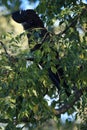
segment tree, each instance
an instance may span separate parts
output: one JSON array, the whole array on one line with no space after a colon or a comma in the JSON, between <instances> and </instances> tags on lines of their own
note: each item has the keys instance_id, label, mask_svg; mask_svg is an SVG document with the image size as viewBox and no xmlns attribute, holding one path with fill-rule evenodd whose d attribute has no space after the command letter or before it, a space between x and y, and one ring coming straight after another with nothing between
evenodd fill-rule
<instances>
[{"instance_id":1,"label":"tree","mask_svg":"<svg viewBox=\"0 0 87 130\"><path fill-rule=\"evenodd\" d=\"M59 118L61 114L67 112L71 114L82 106L83 110L86 108L87 102L87 44L87 20L86 22L87 16L87 5L80 1L73 0L73 1L69 0L63 1L55 1L53 4L53 0L47 1L40 0L39 4L35 10L39 15L40 13L41 18L48 28L48 31L50 35L50 39L45 41L46 37L37 40L39 41L35 41L33 35L35 31L39 32L41 29L34 29L30 38L33 42L29 49L21 50L19 45L21 45L24 37L27 33L26 31L14 37L13 33L2 34L2 38L0 42L1 46L0 67L0 99L1 97L0 104L0 116L1 122L6 122L9 124L6 129L14 127L18 124L22 122L28 123L27 122L31 123L33 127L41 123L50 118L56 117ZM57 71L56 67L58 64L59 69L62 68L64 74L61 78L60 86L61 88L60 92L58 93L56 88L50 79L48 73L49 67L55 75ZM28 52L37 42L41 44L43 40L42 46L43 50L38 50L31 54ZM59 20L58 28L61 28L61 30L55 33L49 30L49 27L52 27L57 20ZM31 55L35 57L33 64L26 69L26 59ZM0 3L3 4L12 11L12 6L13 4L15 9L18 9L20 3L15 7L14 1L8 5L7 1ZM72 95L67 96L63 85L64 80L70 88L68 88ZM51 99L58 98L58 101L53 100L50 106L48 104L44 96L46 93ZM40 70L39 64L42 60L44 63L44 68ZM56 58L56 51L59 55L59 59ZM10 48L10 54L8 50L9 47L12 47L12 49ZM21 101L21 97L23 98ZM14 56L13 54L14 51Z\"/></svg>"}]
</instances>

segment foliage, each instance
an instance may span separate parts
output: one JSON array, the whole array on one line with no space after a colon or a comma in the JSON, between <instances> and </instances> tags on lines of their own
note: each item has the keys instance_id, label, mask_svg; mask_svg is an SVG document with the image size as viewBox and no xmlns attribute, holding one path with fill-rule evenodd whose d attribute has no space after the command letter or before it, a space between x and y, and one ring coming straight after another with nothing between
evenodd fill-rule
<instances>
[{"instance_id":1,"label":"foliage","mask_svg":"<svg viewBox=\"0 0 87 130\"><path fill-rule=\"evenodd\" d=\"M80 1L72 0L74 1L68 0L55 0L54 2L51 0L50 1L46 0L40 0L39 4L35 10L40 14L43 20L47 27L52 26L57 21L55 20L59 20L58 28L62 28L61 32L58 31L56 35L54 32L50 32L50 39L46 40L42 46L40 47L44 49L35 51L33 54L30 54L31 47L35 45L36 41L33 40L33 45L28 49L22 50L20 49L23 42L24 37L27 32L22 33L14 37L13 33L2 34L2 38L0 42L1 46L0 47L1 51L0 58L0 112L0 121L5 121L9 124L6 129L8 129L12 124L16 125L22 122L28 122L33 125L28 126L35 127L48 119L59 115L62 113L67 112L70 114L79 109L81 105L81 100L83 105L83 109L87 107L87 68L87 5ZM59 96L56 88L52 83L48 75L48 69L50 68L55 74L57 70L56 65L63 69L64 73L60 84L61 88ZM13 3L13 4L8 4L8 1L2 1L0 5L4 5L12 11L12 5L14 5L15 9L19 9L20 1L9 1ZM68 98L62 84L65 79L68 85L71 94ZM32 65L27 68L26 65L26 60L30 55L34 57L34 61ZM47 101L44 97L46 93L53 100L50 106L48 105ZM44 68L40 70L39 64L42 60ZM59 59L56 59L56 55L55 51L59 53ZM55 102L54 98L60 99ZM54 110L56 106L58 110ZM15 2L19 2L16 5ZM21 97L23 98L21 102ZM16 118L16 123L15 120L15 116ZM42 38L40 42L42 42ZM33 37L30 38L33 39ZM9 52L10 49L10 54Z\"/></svg>"}]
</instances>

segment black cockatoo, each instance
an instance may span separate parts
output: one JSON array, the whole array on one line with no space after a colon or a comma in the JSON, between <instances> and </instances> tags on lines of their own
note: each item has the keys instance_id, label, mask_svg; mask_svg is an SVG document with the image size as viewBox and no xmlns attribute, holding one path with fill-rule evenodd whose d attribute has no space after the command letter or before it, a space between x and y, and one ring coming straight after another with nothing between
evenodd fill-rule
<instances>
[{"instance_id":1,"label":"black cockatoo","mask_svg":"<svg viewBox=\"0 0 87 130\"><path fill-rule=\"evenodd\" d=\"M12 17L14 21L23 25L24 29L25 30L30 31L28 32L32 31L32 29L40 28L41 30L40 34L39 35L40 38L43 38L46 34L47 32L49 36L49 34L47 30L44 26L44 23L43 22L39 17L34 10L30 9L26 10L17 11L13 13L12 12ZM62 75L64 75L62 68L58 70L58 73L54 74L51 70L51 69L48 70L49 76L53 83L56 87L58 89L58 93L59 92L61 88L60 87L60 79L59 74L62 78ZM64 80L64 88L67 95L68 97L70 94L70 92L68 90L68 86ZM40 49L41 44L37 44L38 45L34 45L36 46L30 50L32 51L36 51L34 50ZM27 33L28 41L30 37L30 33Z\"/></svg>"}]
</instances>

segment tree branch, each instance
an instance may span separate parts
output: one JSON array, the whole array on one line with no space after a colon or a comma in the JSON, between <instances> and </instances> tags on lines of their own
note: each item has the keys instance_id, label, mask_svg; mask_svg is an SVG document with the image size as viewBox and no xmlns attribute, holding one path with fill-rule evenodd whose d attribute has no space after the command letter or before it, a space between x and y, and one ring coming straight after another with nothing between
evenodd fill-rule
<instances>
[{"instance_id":1,"label":"tree branch","mask_svg":"<svg viewBox=\"0 0 87 130\"><path fill-rule=\"evenodd\" d=\"M31 52L36 51L34 50L40 49L40 48L46 39L49 35L49 32L46 32L40 43L35 45L31 50Z\"/></svg>"},{"instance_id":2,"label":"tree branch","mask_svg":"<svg viewBox=\"0 0 87 130\"><path fill-rule=\"evenodd\" d=\"M71 102L66 103L61 107L58 109L54 110L54 112L56 116L62 114L66 112L71 108L72 108L74 104L78 101L83 94L84 91L87 91L87 86L86 88L78 90L75 91L73 96L74 98L75 99L71 100Z\"/></svg>"},{"instance_id":3,"label":"tree branch","mask_svg":"<svg viewBox=\"0 0 87 130\"><path fill-rule=\"evenodd\" d=\"M87 88L83 88L85 89L76 90L74 94L72 96L75 98L70 102L66 103L62 106L60 108L56 109L53 110L55 116L61 115L62 114L66 112L71 108L72 108L74 104L78 101L83 94L84 91L87 91ZM27 118L22 118L22 120L20 121L27 123L25 122L29 122L29 119ZM36 118L36 120L37 120L37 119Z\"/></svg>"},{"instance_id":4,"label":"tree branch","mask_svg":"<svg viewBox=\"0 0 87 130\"><path fill-rule=\"evenodd\" d=\"M61 32L58 34L57 35L58 37L66 33L70 28L71 27L76 23L77 23L77 20L86 13L87 9L85 8L87 7L83 8L82 12L76 16L74 17L76 18L73 18L72 22Z\"/></svg>"}]
</instances>

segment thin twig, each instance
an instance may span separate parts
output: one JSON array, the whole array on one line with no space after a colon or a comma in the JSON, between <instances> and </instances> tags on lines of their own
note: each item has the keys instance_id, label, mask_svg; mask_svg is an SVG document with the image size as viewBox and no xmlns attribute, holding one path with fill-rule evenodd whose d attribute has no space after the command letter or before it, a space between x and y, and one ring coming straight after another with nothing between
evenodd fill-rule
<instances>
[{"instance_id":1,"label":"thin twig","mask_svg":"<svg viewBox=\"0 0 87 130\"><path fill-rule=\"evenodd\" d=\"M18 61L18 58L11 55L7 52L7 49L5 45L1 40L0 43L4 50L7 58L8 58L9 63L12 63L13 65L13 63Z\"/></svg>"},{"instance_id":2,"label":"thin twig","mask_svg":"<svg viewBox=\"0 0 87 130\"><path fill-rule=\"evenodd\" d=\"M10 58L11 56L10 55L7 51L7 49L5 45L1 40L0 43L4 50L7 57Z\"/></svg>"},{"instance_id":3,"label":"thin twig","mask_svg":"<svg viewBox=\"0 0 87 130\"><path fill-rule=\"evenodd\" d=\"M31 52L36 51L34 50L40 49L40 48L46 39L49 34L49 32L46 32L41 42L40 43L35 45L31 50Z\"/></svg>"}]
</instances>

